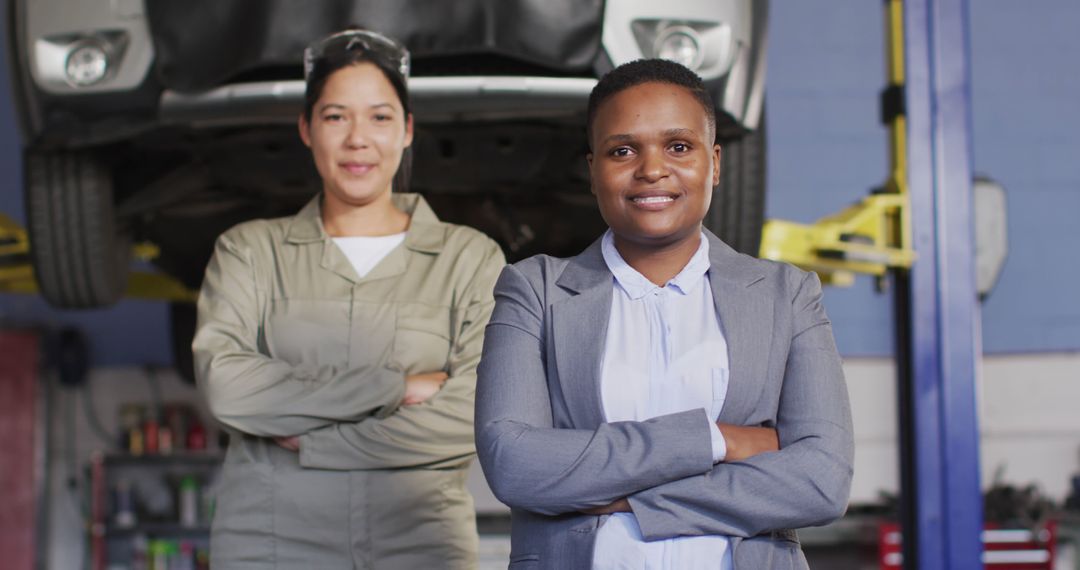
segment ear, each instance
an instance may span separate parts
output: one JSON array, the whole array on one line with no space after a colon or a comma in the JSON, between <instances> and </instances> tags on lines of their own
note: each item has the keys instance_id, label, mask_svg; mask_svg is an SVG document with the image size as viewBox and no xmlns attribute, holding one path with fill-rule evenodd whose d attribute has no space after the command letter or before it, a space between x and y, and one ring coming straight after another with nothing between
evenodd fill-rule
<instances>
[{"instance_id":1,"label":"ear","mask_svg":"<svg viewBox=\"0 0 1080 570\"><path fill-rule=\"evenodd\" d=\"M405 125L406 134L404 143L404 147L406 148L410 147L413 141L414 137L414 118L412 113L408 113L406 120L406 127Z\"/></svg>"},{"instance_id":2,"label":"ear","mask_svg":"<svg viewBox=\"0 0 1080 570\"><path fill-rule=\"evenodd\" d=\"M310 125L303 113L298 116L298 129L300 137L304 144L309 148L311 147L311 143L310 130L309 132Z\"/></svg>"},{"instance_id":3,"label":"ear","mask_svg":"<svg viewBox=\"0 0 1080 570\"><path fill-rule=\"evenodd\" d=\"M720 182L721 164L721 160L722 150L720 144L714 144L713 151L713 187L718 186Z\"/></svg>"}]
</instances>

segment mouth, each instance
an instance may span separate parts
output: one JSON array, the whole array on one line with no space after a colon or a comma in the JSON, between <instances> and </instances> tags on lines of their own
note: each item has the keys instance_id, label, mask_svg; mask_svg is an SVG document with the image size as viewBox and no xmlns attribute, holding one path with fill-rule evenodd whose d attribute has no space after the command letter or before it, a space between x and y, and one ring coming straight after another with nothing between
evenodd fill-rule
<instances>
[{"instance_id":1,"label":"mouth","mask_svg":"<svg viewBox=\"0 0 1080 570\"><path fill-rule=\"evenodd\" d=\"M339 167L350 175L361 176L366 174L376 168L376 164L370 163L351 161L347 161L343 162L339 162Z\"/></svg>"},{"instance_id":2,"label":"mouth","mask_svg":"<svg viewBox=\"0 0 1080 570\"><path fill-rule=\"evenodd\" d=\"M636 207L642 209L651 211L662 210L673 204L679 198L679 194L668 192L645 192L628 197L629 201Z\"/></svg>"}]
</instances>

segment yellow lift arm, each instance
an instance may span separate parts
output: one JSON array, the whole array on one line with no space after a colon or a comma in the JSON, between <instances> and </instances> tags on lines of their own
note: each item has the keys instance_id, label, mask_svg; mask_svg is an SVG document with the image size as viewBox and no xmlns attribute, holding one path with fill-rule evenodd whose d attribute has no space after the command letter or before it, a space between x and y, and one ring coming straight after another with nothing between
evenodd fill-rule
<instances>
[{"instance_id":1,"label":"yellow lift arm","mask_svg":"<svg viewBox=\"0 0 1080 570\"><path fill-rule=\"evenodd\" d=\"M903 42L902 0L889 0L886 19L889 85L883 98L883 106L889 127L891 173L883 188L837 214L824 217L809 225L779 220L767 220L763 230L760 257L787 262L818 273L824 283L842 286L852 285L856 273L883 277L889 268L909 268L917 257L911 246L911 228L906 159L906 119L902 102L905 77Z\"/></svg>"},{"instance_id":2,"label":"yellow lift arm","mask_svg":"<svg viewBox=\"0 0 1080 570\"><path fill-rule=\"evenodd\" d=\"M29 255L29 241L26 230L8 216L0 212L0 292L22 293L33 294L38 292ZM197 297L197 292L190 290L178 281L164 274L151 272L137 271L130 273L126 295L130 298L187 302L194 302ZM149 243L140 243L133 246L133 253L136 259L148 261L156 257L159 253L157 246Z\"/></svg>"}]
</instances>

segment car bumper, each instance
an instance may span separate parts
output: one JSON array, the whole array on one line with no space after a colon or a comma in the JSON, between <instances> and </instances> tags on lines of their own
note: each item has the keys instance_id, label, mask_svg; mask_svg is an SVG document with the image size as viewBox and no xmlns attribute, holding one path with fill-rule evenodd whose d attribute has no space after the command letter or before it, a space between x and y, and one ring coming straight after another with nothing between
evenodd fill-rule
<instances>
[{"instance_id":1,"label":"car bumper","mask_svg":"<svg viewBox=\"0 0 1080 570\"><path fill-rule=\"evenodd\" d=\"M580 120L584 115L589 94L598 81L590 78L471 76L467 77L414 77L409 80L410 97L417 120L426 123L541 119L556 120ZM302 80L231 84L196 94L187 94L167 89L161 96L160 117L164 123L194 126L236 126L295 122L302 109L305 85Z\"/></svg>"}]
</instances>

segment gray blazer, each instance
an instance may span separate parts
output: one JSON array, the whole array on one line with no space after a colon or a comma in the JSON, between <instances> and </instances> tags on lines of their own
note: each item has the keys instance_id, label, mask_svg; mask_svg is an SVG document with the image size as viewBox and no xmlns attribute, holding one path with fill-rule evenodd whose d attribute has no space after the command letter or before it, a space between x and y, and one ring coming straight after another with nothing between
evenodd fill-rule
<instances>
[{"instance_id":1,"label":"gray blazer","mask_svg":"<svg viewBox=\"0 0 1080 570\"><path fill-rule=\"evenodd\" d=\"M808 567L793 529L832 522L845 512L852 477L853 439L849 402L841 366L816 275L782 264L740 255L707 231L710 242L710 279L719 318L729 346L730 385L720 420L731 424L775 426L782 450L731 463L712 464L708 419L703 408L636 422L605 422L598 380L613 293L612 276L603 260L599 240L578 256L566 259L537 256L505 268L495 288L496 305L487 330L479 369L476 403L477 453L494 495L512 508L512 569L587 569L591 565L595 532L608 518L579 512L627 496L646 540L717 534L731 536L736 570Z\"/></svg>"}]
</instances>

